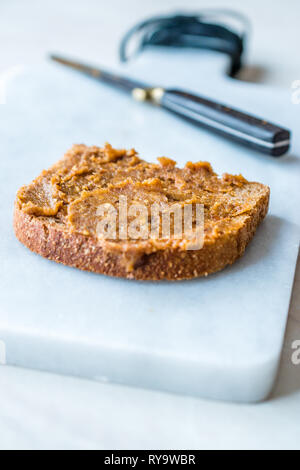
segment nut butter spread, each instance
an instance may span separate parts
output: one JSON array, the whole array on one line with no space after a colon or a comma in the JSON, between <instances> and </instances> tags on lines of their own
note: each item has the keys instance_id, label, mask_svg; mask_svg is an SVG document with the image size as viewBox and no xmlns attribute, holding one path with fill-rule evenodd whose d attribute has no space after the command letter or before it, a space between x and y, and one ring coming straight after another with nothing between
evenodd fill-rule
<instances>
[{"instance_id":1,"label":"nut butter spread","mask_svg":"<svg viewBox=\"0 0 300 470\"><path fill-rule=\"evenodd\" d=\"M216 237L242 225L242 215L252 209L248 182L241 176L224 175L219 179L208 162L187 163L182 169L176 167L176 161L161 156L156 164L144 162L134 150L115 150L107 143L103 149L95 146L75 145L65 154L64 158L42 174L30 184L21 188L18 193L17 203L21 209L29 215L46 218L47 222L59 225L62 230L73 232L102 241L97 229L100 220L99 207L104 204L109 204L116 209L126 196L127 206L141 204L149 208L156 203L165 209L176 203L183 207L188 205L201 204L204 209L204 237L208 242ZM170 247L186 250L188 246L188 241L170 236L166 238L151 236L138 238L124 237L119 225L114 239L109 240L111 248L129 254L128 260L129 265L143 253L150 253ZM151 223L150 212L144 216L146 225ZM133 216L128 215L128 225Z\"/></svg>"}]
</instances>

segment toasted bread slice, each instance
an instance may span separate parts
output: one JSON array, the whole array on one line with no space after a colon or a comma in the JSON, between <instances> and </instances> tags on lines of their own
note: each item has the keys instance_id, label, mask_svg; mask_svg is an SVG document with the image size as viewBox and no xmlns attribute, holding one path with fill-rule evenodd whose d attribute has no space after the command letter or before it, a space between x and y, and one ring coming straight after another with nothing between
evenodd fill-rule
<instances>
[{"instance_id":1,"label":"toasted bread slice","mask_svg":"<svg viewBox=\"0 0 300 470\"><path fill-rule=\"evenodd\" d=\"M28 185L19 190L16 198L14 216L14 227L17 238L31 250L49 259L77 268L107 275L142 280L182 280L206 275L220 270L232 263L243 254L246 246L253 236L258 225L267 214L269 199L269 188L263 184L249 182L241 176L224 175L219 179L207 162L187 163L183 169L177 168L175 162L162 156L157 164L150 164L140 159L134 150L115 150L107 143L104 148L74 145L61 160ZM190 230L195 227L196 216L195 205L202 207L202 233L201 246L194 243L194 238L182 232L180 236L175 231L175 215L171 213L169 233L162 233L162 215L175 205L181 209L192 206ZM127 208L138 204L139 210L133 214L139 216L137 229L133 236L128 227L137 227L136 220ZM120 225L120 202L126 199L127 220ZM150 226L153 221L151 209L159 206L159 214L154 233ZM116 217L107 220L107 213ZM108 225L115 229L107 232ZM99 233L100 221L104 222ZM178 223L183 227L183 219Z\"/></svg>"}]
</instances>

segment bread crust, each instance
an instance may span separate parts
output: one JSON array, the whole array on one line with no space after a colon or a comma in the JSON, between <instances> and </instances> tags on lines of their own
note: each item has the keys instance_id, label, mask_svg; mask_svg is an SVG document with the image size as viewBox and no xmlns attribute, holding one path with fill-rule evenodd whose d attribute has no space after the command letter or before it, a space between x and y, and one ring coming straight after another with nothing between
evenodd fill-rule
<instances>
[{"instance_id":1,"label":"bread crust","mask_svg":"<svg viewBox=\"0 0 300 470\"><path fill-rule=\"evenodd\" d=\"M132 271L128 272L123 254L109 250L104 244L100 244L97 239L77 233L72 233L54 224L50 224L42 217L26 214L16 202L14 210L14 229L18 240L32 251L50 260L83 270L116 277L121 277L130 279L156 281L161 280L181 280L204 276L219 271L232 263L243 254L247 245L252 238L258 225L263 219L268 211L269 197L269 187L258 185L264 188L255 205L245 218L243 225L237 230L218 237L213 240L205 240L202 249L198 250L183 251L177 248L161 250L142 257Z\"/></svg>"}]
</instances>

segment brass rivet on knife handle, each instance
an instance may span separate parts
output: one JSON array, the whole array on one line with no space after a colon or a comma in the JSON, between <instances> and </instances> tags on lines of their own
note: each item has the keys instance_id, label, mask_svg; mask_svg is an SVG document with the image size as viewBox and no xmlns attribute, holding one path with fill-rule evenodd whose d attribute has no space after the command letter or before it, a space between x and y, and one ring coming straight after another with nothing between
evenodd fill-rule
<instances>
[{"instance_id":1,"label":"brass rivet on knife handle","mask_svg":"<svg viewBox=\"0 0 300 470\"><path fill-rule=\"evenodd\" d=\"M156 104L160 104L161 99L164 93L164 89L159 87L154 87L156 88L134 88L132 91L132 95L135 100L145 102L143 101L148 101L153 103Z\"/></svg>"},{"instance_id":2,"label":"brass rivet on knife handle","mask_svg":"<svg viewBox=\"0 0 300 470\"><path fill-rule=\"evenodd\" d=\"M160 103L165 91L163 88L160 87L150 88L151 101L156 104L160 104Z\"/></svg>"},{"instance_id":3,"label":"brass rivet on knife handle","mask_svg":"<svg viewBox=\"0 0 300 470\"><path fill-rule=\"evenodd\" d=\"M147 89L139 88L134 88L132 91L132 97L137 101L142 101L140 102L146 101L148 100L148 96Z\"/></svg>"}]
</instances>

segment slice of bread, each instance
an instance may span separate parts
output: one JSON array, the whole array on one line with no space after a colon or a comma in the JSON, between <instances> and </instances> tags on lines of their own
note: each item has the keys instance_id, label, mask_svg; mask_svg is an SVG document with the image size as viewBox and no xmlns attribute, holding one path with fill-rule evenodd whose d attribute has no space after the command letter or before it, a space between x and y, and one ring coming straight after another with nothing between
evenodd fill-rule
<instances>
[{"instance_id":1,"label":"slice of bread","mask_svg":"<svg viewBox=\"0 0 300 470\"><path fill-rule=\"evenodd\" d=\"M162 156L157 164L150 164L140 159L134 150L115 150L107 143L104 148L74 145L61 160L28 185L19 190L16 198L14 216L14 227L17 238L31 250L49 259L77 268L107 275L142 280L182 280L206 275L220 270L232 263L243 254L246 246L253 236L258 225L267 214L269 199L269 187L259 183L249 182L242 177L226 174L219 179L207 162L187 163L183 169L177 168L175 162ZM190 230L194 230L196 219L196 206L202 207L201 244L195 245L193 237L182 232L180 238L175 230L175 215L168 210L175 205L181 209L192 206ZM162 233L162 213L169 213L170 233ZM160 208L155 231L150 226L153 221L151 209L156 205ZM117 210L126 197L126 225ZM133 213L127 208L138 205L139 209ZM178 219L182 229L186 219ZM112 214L115 218L107 218L107 213ZM138 228L134 233L128 227ZM99 230L99 221L104 223ZM108 226L115 229L107 232Z\"/></svg>"}]
</instances>

